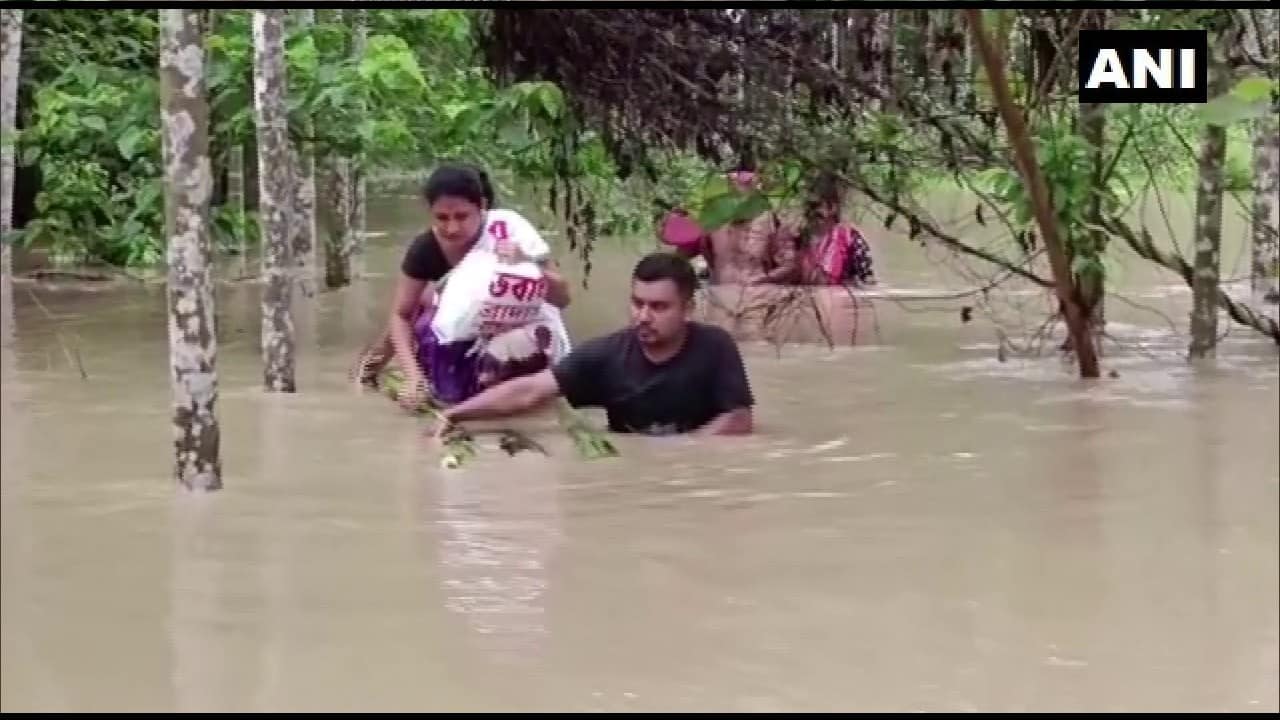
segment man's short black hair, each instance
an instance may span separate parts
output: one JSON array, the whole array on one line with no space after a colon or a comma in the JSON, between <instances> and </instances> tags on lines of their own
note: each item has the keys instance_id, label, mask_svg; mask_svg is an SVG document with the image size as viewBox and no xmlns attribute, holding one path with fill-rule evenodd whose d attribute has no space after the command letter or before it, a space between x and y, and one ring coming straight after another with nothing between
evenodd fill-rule
<instances>
[{"instance_id":1,"label":"man's short black hair","mask_svg":"<svg viewBox=\"0 0 1280 720\"><path fill-rule=\"evenodd\" d=\"M675 284L681 297L687 301L692 300L698 283L696 273L690 262L682 256L666 252L655 252L644 257L636 264L632 276L634 281L651 282L662 280L670 280Z\"/></svg>"}]
</instances>

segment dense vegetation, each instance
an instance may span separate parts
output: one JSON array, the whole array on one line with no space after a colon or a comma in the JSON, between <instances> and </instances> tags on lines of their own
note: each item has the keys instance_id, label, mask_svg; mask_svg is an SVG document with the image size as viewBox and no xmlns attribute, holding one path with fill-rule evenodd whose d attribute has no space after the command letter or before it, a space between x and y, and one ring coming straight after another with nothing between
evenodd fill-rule
<instances>
[{"instance_id":1,"label":"dense vegetation","mask_svg":"<svg viewBox=\"0 0 1280 720\"><path fill-rule=\"evenodd\" d=\"M565 219L574 246L585 252L600 237L647 234L659 209L677 204L693 206L707 226L797 199L818 168L843 173L886 224L906 223L912 232L1028 276L1037 247L1032 208L1010 154L988 80L960 10L589 10L487 11L378 9L362 15L368 40L353 54L353 11L319 10L314 26L293 25L287 47L292 139L323 157L352 157L366 175L420 173L443 157L473 159L492 167L508 187L542 187L552 208ZM163 199L159 182L155 12L135 9L92 13L48 9L27 11L19 111L18 243L48 248L57 262L147 266L161 261ZM1242 208L1252 182L1251 143L1254 118L1265 113L1275 86L1274 27L1252 56L1237 61L1231 91L1207 106L1120 105L1096 109L1091 119L1075 100L1074 32L1082 27L1226 27L1241 10L1083 10L987 11L989 31L1002 49L1010 88L1025 112L1075 272L1101 293L1106 269L1103 218L1123 211L1152 186L1193 192L1199 172L1197 146L1208 122L1228 127L1223 185ZM248 10L204 12L213 163L218 183L213 219L217 249L230 253L257 239L252 187L243 206L225 201L231 148L244 148L248 180L253 183L252 44ZM1007 220L1005 244L970 247L928 218L920 200L942 183L966 188L985 199L977 217ZM763 197L736 197L713 171L743 161L761 165L770 183ZM1213 42L1243 44L1263 29L1244 27L1235 35L1215 30Z\"/></svg>"}]
</instances>

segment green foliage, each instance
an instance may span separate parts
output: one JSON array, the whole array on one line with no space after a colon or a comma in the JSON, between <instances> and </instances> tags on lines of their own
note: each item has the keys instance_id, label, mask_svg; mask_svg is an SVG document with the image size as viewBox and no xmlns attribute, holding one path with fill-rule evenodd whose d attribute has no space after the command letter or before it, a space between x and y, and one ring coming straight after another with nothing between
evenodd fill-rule
<instances>
[{"instance_id":1,"label":"green foliage","mask_svg":"<svg viewBox=\"0 0 1280 720\"><path fill-rule=\"evenodd\" d=\"M158 84L154 74L144 76L130 69L80 61L69 64L58 77L36 90L33 122L20 136L20 158L23 165L39 164L44 184L35 202L39 216L25 228L20 241L49 247L56 261L71 263L100 262L117 265L147 265L158 261L162 254L163 197L159 183Z\"/></svg>"},{"instance_id":2,"label":"green foliage","mask_svg":"<svg viewBox=\"0 0 1280 720\"><path fill-rule=\"evenodd\" d=\"M1230 91L1212 99L1201 108L1201 117L1205 123L1220 126L1228 126L1262 117L1272 110L1272 96L1280 92L1276 82L1265 77L1252 76L1240 79Z\"/></svg>"}]
</instances>

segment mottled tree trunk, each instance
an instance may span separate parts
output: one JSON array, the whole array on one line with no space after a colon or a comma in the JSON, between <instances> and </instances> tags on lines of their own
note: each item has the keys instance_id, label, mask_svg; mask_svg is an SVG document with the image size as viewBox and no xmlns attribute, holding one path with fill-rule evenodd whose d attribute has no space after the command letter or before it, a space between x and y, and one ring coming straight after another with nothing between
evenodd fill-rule
<instances>
[{"instance_id":1,"label":"mottled tree trunk","mask_svg":"<svg viewBox=\"0 0 1280 720\"><path fill-rule=\"evenodd\" d=\"M329 217L325 269L326 285L330 288L343 287L362 275L364 268L364 248L366 208L366 186L360 159L356 157L340 157L331 160L327 174L329 179ZM346 15L352 34L351 55L356 58L363 57L367 41L367 19L365 10L348 10Z\"/></svg>"},{"instance_id":2,"label":"mottled tree trunk","mask_svg":"<svg viewBox=\"0 0 1280 720\"><path fill-rule=\"evenodd\" d=\"M915 46L912 50L914 70L917 77L917 84L920 90L928 95L932 85L932 70L931 65L932 51L935 41L932 20L932 12L928 9L917 10L916 23Z\"/></svg>"},{"instance_id":3,"label":"mottled tree trunk","mask_svg":"<svg viewBox=\"0 0 1280 720\"><path fill-rule=\"evenodd\" d=\"M854 66L854 76L861 84L877 88L881 97L889 95L887 67L889 54L892 49L887 43L889 23L887 13L890 11L880 10L861 9L853 11L853 33L855 42L852 51ZM869 109L876 111L884 109L879 99L868 99L866 104Z\"/></svg>"},{"instance_id":4,"label":"mottled tree trunk","mask_svg":"<svg viewBox=\"0 0 1280 720\"><path fill-rule=\"evenodd\" d=\"M954 108L959 106L960 96L958 77L963 65L963 55L967 46L967 40L961 25L963 19L957 10L945 9L939 11L939 23L934 35L933 48L930 54L932 61L935 63L947 96L947 103ZM949 144L950 139L947 135L943 141Z\"/></svg>"},{"instance_id":5,"label":"mottled tree trunk","mask_svg":"<svg viewBox=\"0 0 1280 720\"><path fill-rule=\"evenodd\" d=\"M284 52L284 10L255 10L253 17L254 47L254 99L256 115L259 174L259 206L262 231L262 271L264 279L262 302L262 348L264 364L264 384L268 391L292 392L296 391L295 372L295 341L291 305L293 264L290 228L294 193L291 170L286 108L287 87Z\"/></svg>"},{"instance_id":6,"label":"mottled tree trunk","mask_svg":"<svg viewBox=\"0 0 1280 720\"><path fill-rule=\"evenodd\" d=\"M315 155L309 139L313 133L313 118L306 118L299 129L299 142L290 146L291 167L294 180L293 209L291 220L292 250L298 273L299 288L305 297L314 295L316 282L319 276L318 262L319 254L317 235L315 206L316 200L316 166ZM315 24L315 10L304 9L296 11L297 26L304 32L310 33Z\"/></svg>"},{"instance_id":7,"label":"mottled tree trunk","mask_svg":"<svg viewBox=\"0 0 1280 720\"><path fill-rule=\"evenodd\" d=\"M330 158L325 163L324 173L326 190L322 203L325 214L325 261L324 265L326 286L331 289L343 287L351 283L351 271L349 253L350 236L353 230L353 200L351 183L346 179L350 162L345 158Z\"/></svg>"},{"instance_id":8,"label":"mottled tree trunk","mask_svg":"<svg viewBox=\"0 0 1280 720\"><path fill-rule=\"evenodd\" d=\"M1280 191L1280 127L1275 114L1269 114L1255 122L1253 145L1253 193L1250 228L1251 248L1251 290L1269 297L1280 296L1280 201L1276 198Z\"/></svg>"},{"instance_id":9,"label":"mottled tree trunk","mask_svg":"<svg viewBox=\"0 0 1280 720\"><path fill-rule=\"evenodd\" d=\"M0 276L9 277L12 272L12 260L10 232L12 228L13 212L16 144L14 140L16 123L17 94L23 21L23 9L0 9Z\"/></svg>"},{"instance_id":10,"label":"mottled tree trunk","mask_svg":"<svg viewBox=\"0 0 1280 720\"><path fill-rule=\"evenodd\" d=\"M1199 155L1195 218L1192 294L1190 358L1206 358L1213 354L1217 340L1218 321L1217 298L1220 280L1219 264L1223 208L1223 170L1226 142L1225 127L1207 124L1203 133ZM1209 69L1209 97L1216 97L1229 90L1230 72L1224 57L1226 33L1211 34Z\"/></svg>"},{"instance_id":11,"label":"mottled tree trunk","mask_svg":"<svg viewBox=\"0 0 1280 720\"><path fill-rule=\"evenodd\" d=\"M211 249L208 216L212 180L208 151L208 104L205 97L204 63L199 10L160 10L161 135L164 166L168 272L169 333L177 480L189 489L214 490L221 487L220 430L215 411L217 393L215 311L210 273Z\"/></svg>"},{"instance_id":12,"label":"mottled tree trunk","mask_svg":"<svg viewBox=\"0 0 1280 720\"><path fill-rule=\"evenodd\" d=\"M1273 105L1272 111L1256 121L1253 128L1252 187L1253 192L1250 228L1251 266L1251 290L1280 303L1280 198L1280 123L1278 117L1280 107ZM1273 8L1246 10L1246 44L1253 55L1268 66L1273 80L1280 72L1280 32L1277 28L1277 13Z\"/></svg>"},{"instance_id":13,"label":"mottled tree trunk","mask_svg":"<svg viewBox=\"0 0 1280 720\"><path fill-rule=\"evenodd\" d=\"M242 231L239 237L239 278L249 277L248 257L249 253L248 242L248 228L243 222L248 211L247 200L247 167L245 160L244 147L240 144L235 144L228 150L228 194L231 205L237 212L242 224Z\"/></svg>"}]
</instances>

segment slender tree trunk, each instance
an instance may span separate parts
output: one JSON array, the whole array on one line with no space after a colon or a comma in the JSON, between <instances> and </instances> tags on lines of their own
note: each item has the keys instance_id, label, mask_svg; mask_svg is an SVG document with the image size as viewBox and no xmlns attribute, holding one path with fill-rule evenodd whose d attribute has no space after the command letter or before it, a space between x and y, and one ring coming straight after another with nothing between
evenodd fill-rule
<instances>
[{"instance_id":1,"label":"slender tree trunk","mask_svg":"<svg viewBox=\"0 0 1280 720\"><path fill-rule=\"evenodd\" d=\"M208 151L208 104L205 97L204 61L199 10L160 10L160 71L162 106L162 144L164 167L168 270L169 333L177 480L188 489L215 490L221 487L220 430L216 415L217 392L215 310L210 274L211 248L208 218L212 181Z\"/></svg>"},{"instance_id":2,"label":"slender tree trunk","mask_svg":"<svg viewBox=\"0 0 1280 720\"><path fill-rule=\"evenodd\" d=\"M1251 291L1280 303L1280 201L1277 197L1280 193L1280 106L1273 105L1272 111L1255 121L1253 132L1252 187L1253 192L1250 228L1251 264ZM1280 33L1277 29L1277 12L1272 9L1255 9L1241 12L1247 15L1247 45L1253 54L1268 65L1273 81L1280 71Z\"/></svg>"},{"instance_id":3,"label":"slender tree trunk","mask_svg":"<svg viewBox=\"0 0 1280 720\"><path fill-rule=\"evenodd\" d=\"M882 85L888 93L889 110L893 110L894 99L897 95L896 59L897 51L897 11L892 9L887 9L879 11L876 25L877 43L882 53L882 59L880 71Z\"/></svg>"},{"instance_id":4,"label":"slender tree trunk","mask_svg":"<svg viewBox=\"0 0 1280 720\"><path fill-rule=\"evenodd\" d=\"M258 152L264 288L262 300L262 348L264 364L264 384L268 391L292 392L296 390L294 329L291 308L293 262L290 231L292 202L294 196L286 112L287 83L284 55L284 10L255 10L253 15L255 80L254 87Z\"/></svg>"},{"instance_id":5,"label":"slender tree trunk","mask_svg":"<svg viewBox=\"0 0 1280 720\"><path fill-rule=\"evenodd\" d=\"M855 65L855 74L861 84L873 86L879 90L880 97L888 97L890 93L887 69L888 56L892 49L887 45L889 24L888 11L882 10L859 9L853 11L855 47L853 49L853 57ZM876 111L883 110L881 100L869 98L866 102L867 108Z\"/></svg>"},{"instance_id":6,"label":"slender tree trunk","mask_svg":"<svg viewBox=\"0 0 1280 720\"><path fill-rule=\"evenodd\" d=\"M242 279L249 276L248 263L248 227L245 221L247 212L247 170L244 154L244 146L238 143L231 146L228 152L228 191L229 201L236 212L242 229L238 238L239 268L238 277Z\"/></svg>"},{"instance_id":7,"label":"slender tree trunk","mask_svg":"<svg viewBox=\"0 0 1280 720\"><path fill-rule=\"evenodd\" d=\"M350 252L353 277L362 278L365 271L365 252L367 233L367 169L362 157L355 165L352 171L354 176L353 221L352 243ZM366 51L368 35L368 9L360 9L355 11L354 55L358 58L363 57Z\"/></svg>"},{"instance_id":8,"label":"slender tree trunk","mask_svg":"<svg viewBox=\"0 0 1280 720\"><path fill-rule=\"evenodd\" d=\"M1217 340L1218 322L1217 298L1220 281L1220 256L1223 207L1223 170L1226 142L1225 127L1207 124L1203 134L1199 156L1195 219L1192 295L1190 358L1197 359L1213 356ZM1229 89L1230 71L1224 58L1226 33L1211 33L1209 68L1209 97L1216 97Z\"/></svg>"},{"instance_id":9,"label":"slender tree trunk","mask_svg":"<svg viewBox=\"0 0 1280 720\"><path fill-rule=\"evenodd\" d=\"M256 134L252 134L242 146L243 167L244 173L245 202L246 210L250 212L257 212L259 208L260 187L259 176L260 164ZM250 94L253 90L250 85Z\"/></svg>"},{"instance_id":10,"label":"slender tree trunk","mask_svg":"<svg viewBox=\"0 0 1280 720\"><path fill-rule=\"evenodd\" d=\"M326 244L326 285L331 288L343 287L364 273L364 248L367 198L364 171L359 157L349 156L334 159L328 174L331 180L330 217L336 222L330 223L328 240ZM357 58L364 56L367 39L367 15L365 10L347 10L346 16L352 35L351 55Z\"/></svg>"},{"instance_id":11,"label":"slender tree trunk","mask_svg":"<svg viewBox=\"0 0 1280 720\"><path fill-rule=\"evenodd\" d=\"M979 9L965 10L974 44L981 57L993 95L1015 153L1021 176L1028 186L1034 213L1049 258L1055 281L1055 289L1068 329L1082 378L1099 378L1100 370L1092 335L1089 331L1089 318L1080 307L1078 291L1073 281L1067 252L1061 239L1047 185L1036 160L1032 143L1021 113L1014 105L1005 74L1003 55L986 34L982 24Z\"/></svg>"},{"instance_id":12,"label":"slender tree trunk","mask_svg":"<svg viewBox=\"0 0 1280 720\"><path fill-rule=\"evenodd\" d=\"M313 296L318 275L318 250L315 206L316 198L316 164L314 151L311 146L310 137L313 133L313 118L305 118L299 132L301 138L297 144L291 143L290 152L291 167L294 179L293 213L291 219L292 249L298 273L299 288L305 297ZM303 9L297 11L296 19L298 27L304 32L310 34L315 24L315 9Z\"/></svg>"},{"instance_id":13,"label":"slender tree trunk","mask_svg":"<svg viewBox=\"0 0 1280 720\"><path fill-rule=\"evenodd\" d=\"M16 106L23 24L23 9L0 9L0 276L9 277L12 273L12 257L10 232L12 228L14 195Z\"/></svg>"},{"instance_id":14,"label":"slender tree trunk","mask_svg":"<svg viewBox=\"0 0 1280 720\"><path fill-rule=\"evenodd\" d=\"M916 45L913 50L914 70L917 76L918 87L926 94L930 93L932 82L932 74L931 67L932 49L935 45L934 32L932 21L932 12L928 9L917 10L917 31L915 35Z\"/></svg>"},{"instance_id":15,"label":"slender tree trunk","mask_svg":"<svg viewBox=\"0 0 1280 720\"><path fill-rule=\"evenodd\" d=\"M1253 145L1253 192L1250 233L1251 243L1251 290L1280 301L1280 202L1276 199L1280 191L1280 128L1275 114L1269 114L1255 123Z\"/></svg>"},{"instance_id":16,"label":"slender tree trunk","mask_svg":"<svg viewBox=\"0 0 1280 720\"><path fill-rule=\"evenodd\" d=\"M1100 262L1106 251L1106 234L1101 230L1107 153L1105 147L1106 105L1098 103L1081 103L1080 108L1080 132L1088 147L1091 176L1091 191L1085 218L1088 226L1080 230L1083 240L1080 250L1095 255L1100 265L1079 278L1083 311L1089 314L1091 328L1095 334L1101 334L1105 326L1105 276ZM1082 24L1082 29L1104 30L1107 23L1107 11L1102 9L1082 11L1089 14ZM1070 75L1070 68L1064 66L1057 71ZM1053 63L1053 58L1041 58L1042 63ZM1049 91L1047 80L1044 84L1044 93ZM1051 72L1045 64L1045 78Z\"/></svg>"}]
</instances>

